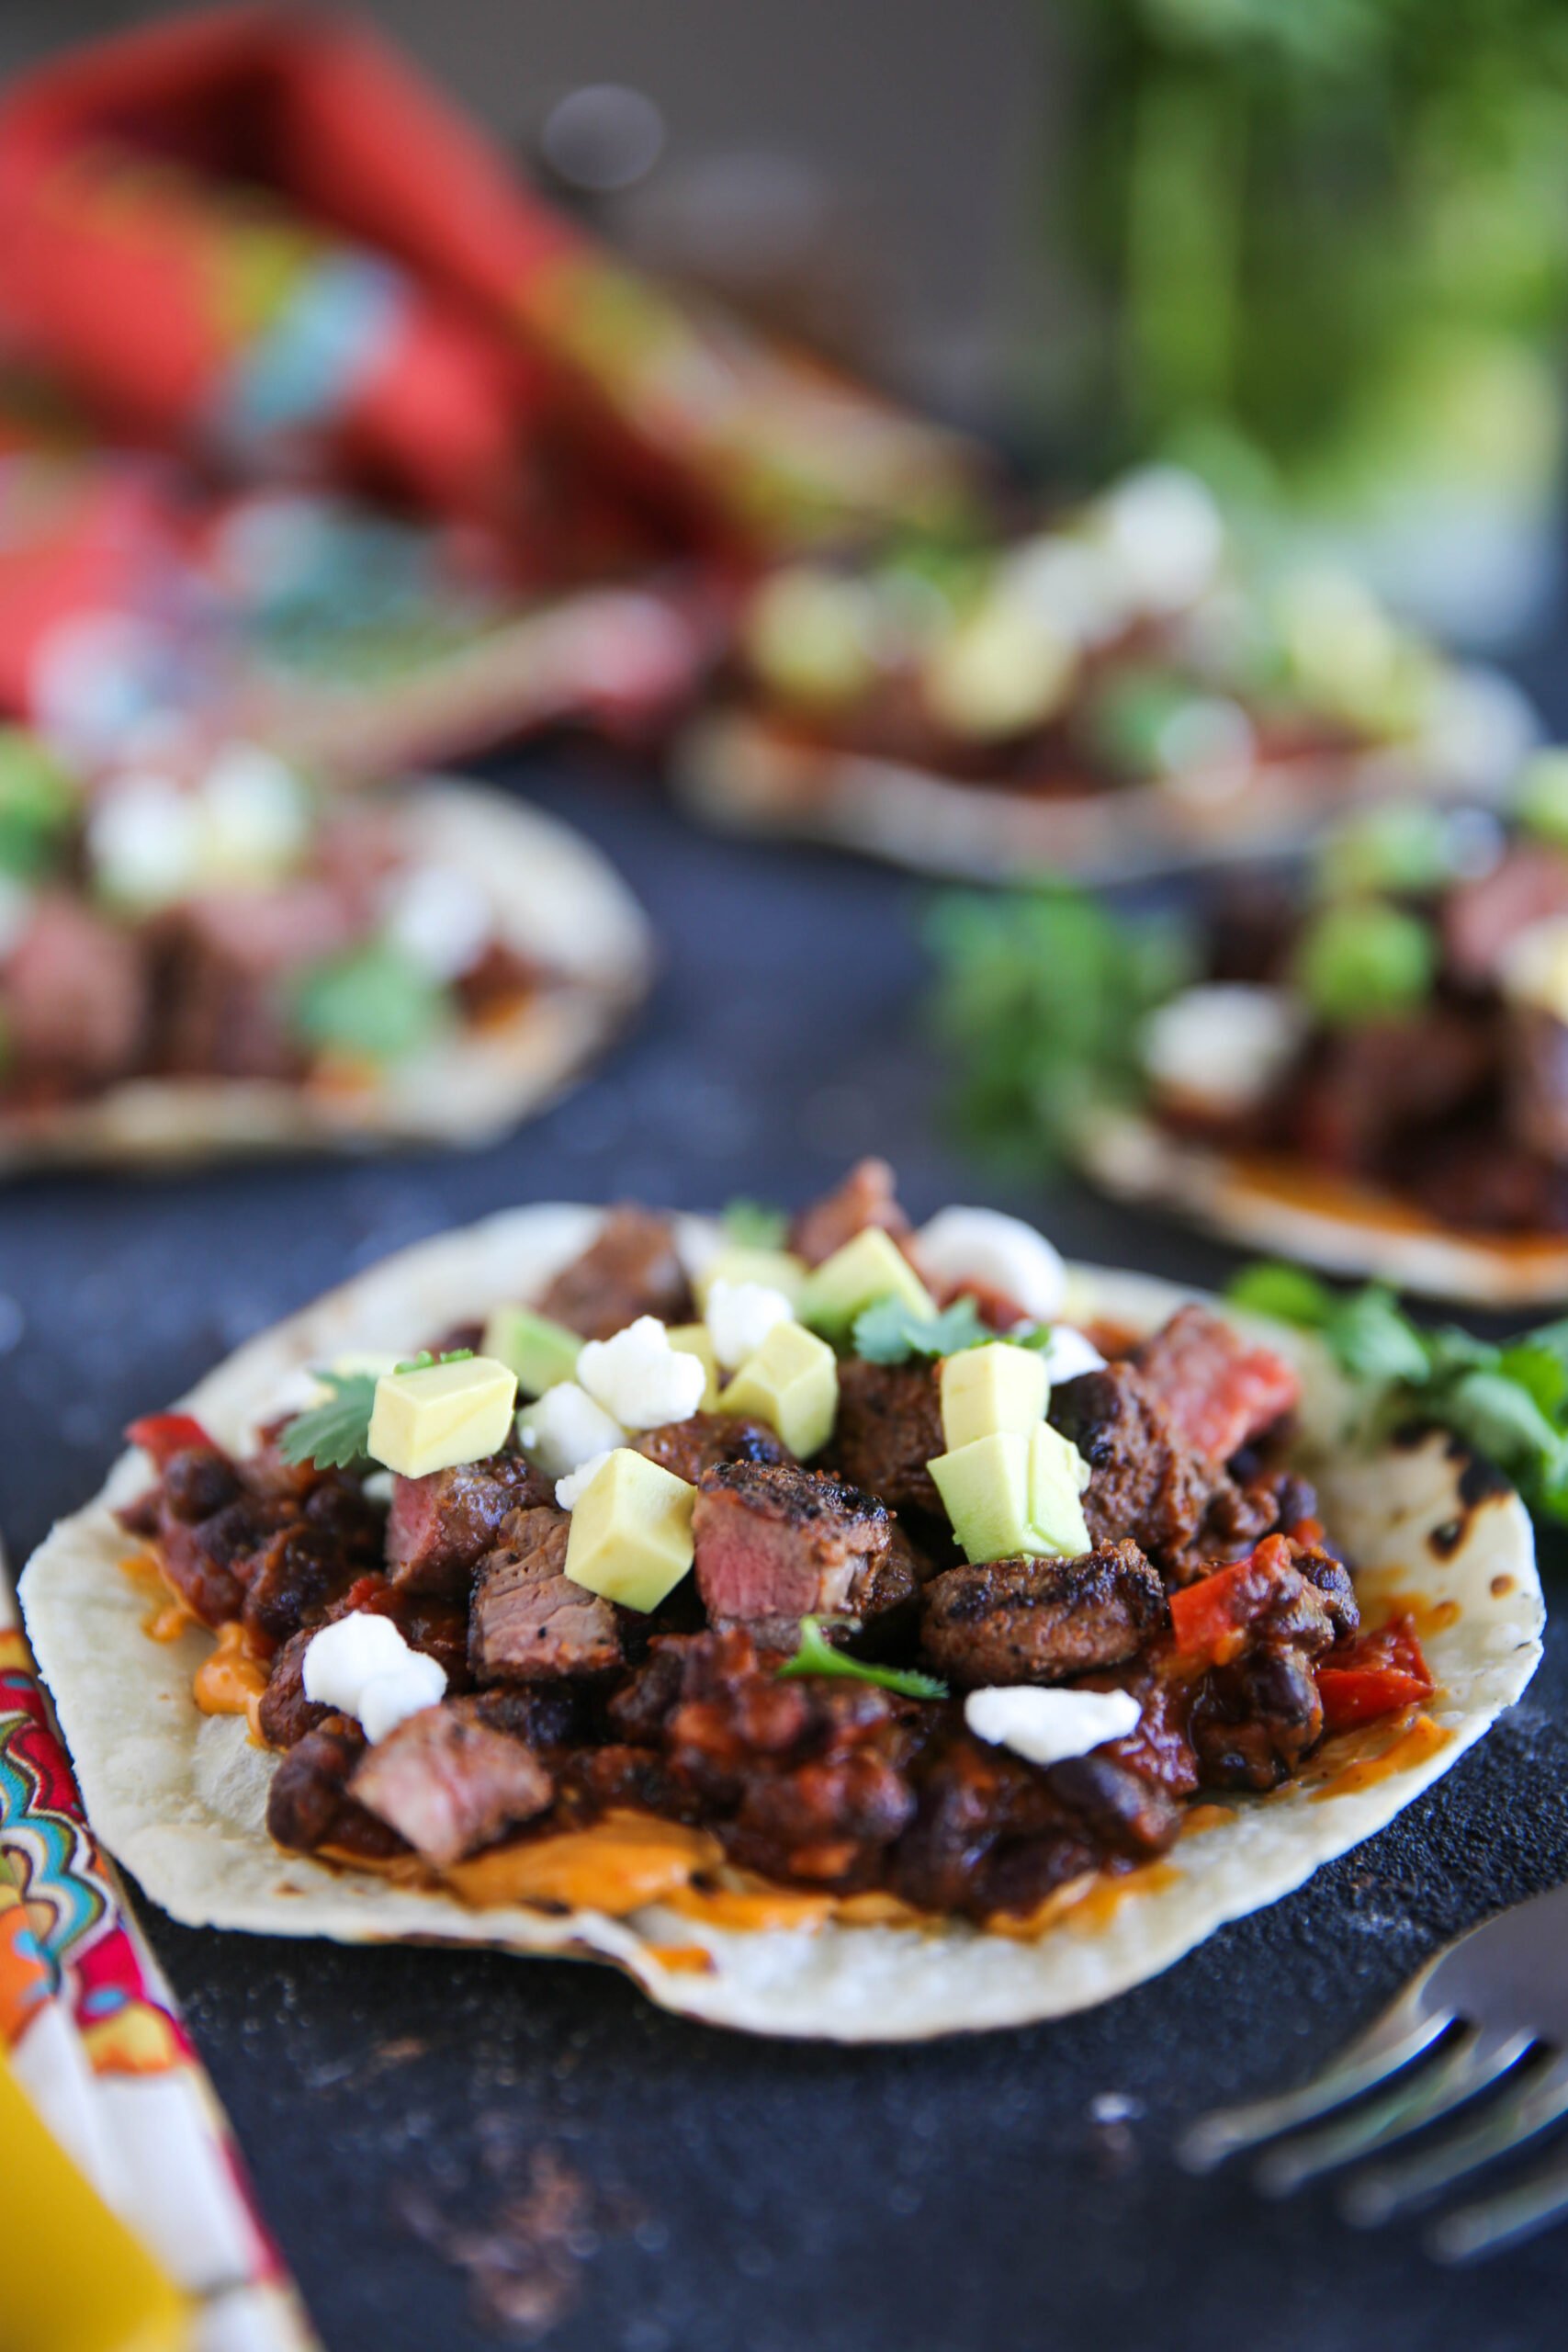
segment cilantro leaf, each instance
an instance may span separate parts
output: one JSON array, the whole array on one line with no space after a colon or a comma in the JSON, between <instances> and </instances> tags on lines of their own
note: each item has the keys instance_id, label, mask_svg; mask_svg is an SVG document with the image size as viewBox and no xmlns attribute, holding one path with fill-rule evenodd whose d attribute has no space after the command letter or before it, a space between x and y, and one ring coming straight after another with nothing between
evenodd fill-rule
<instances>
[{"instance_id":1,"label":"cilantro leaf","mask_svg":"<svg viewBox=\"0 0 1568 2352\"><path fill-rule=\"evenodd\" d=\"M936 1316L923 1316L897 1296L888 1295L862 1310L853 1322L852 1352L868 1361L885 1364L902 1363L916 1355L937 1359L987 1342L996 1336L981 1319L974 1299L963 1295Z\"/></svg>"},{"instance_id":2,"label":"cilantro leaf","mask_svg":"<svg viewBox=\"0 0 1568 2352\"><path fill-rule=\"evenodd\" d=\"M352 1468L367 1462L367 1439L375 1399L376 1377L366 1371L342 1374L327 1371L315 1376L333 1392L329 1397L296 1417L280 1434L277 1449L286 1463L297 1465L312 1463L317 1468Z\"/></svg>"},{"instance_id":3,"label":"cilantro leaf","mask_svg":"<svg viewBox=\"0 0 1568 2352\"><path fill-rule=\"evenodd\" d=\"M778 1679L817 1674L874 1684L901 1695L919 1699L939 1699L948 1697L948 1686L938 1679L913 1669L901 1669L866 1665L832 1647L822 1634L822 1619L807 1614L800 1620L800 1642L796 1653L777 1669Z\"/></svg>"},{"instance_id":4,"label":"cilantro leaf","mask_svg":"<svg viewBox=\"0 0 1568 2352\"><path fill-rule=\"evenodd\" d=\"M1290 1267L1265 1265L1247 1269L1230 1284L1228 1294L1236 1303L1318 1333L1335 1361L1364 1396L1367 1415L1376 1425L1419 1421L1445 1428L1504 1471L1534 1510L1568 1520L1568 1322L1552 1323L1500 1347L1451 1326L1428 1330L1414 1323L1387 1287L1374 1283L1346 1295Z\"/></svg>"},{"instance_id":5,"label":"cilantro leaf","mask_svg":"<svg viewBox=\"0 0 1568 2352\"><path fill-rule=\"evenodd\" d=\"M1191 971L1191 952L1182 932L1167 921L1125 924L1085 890L1049 882L1029 891L1004 895L950 894L939 900L928 933L940 973L932 1013L935 1032L963 1076L951 1103L953 1122L963 1138L1005 1162L1032 1169L1067 1155L1087 1114L1105 1105L1137 1101L1146 1089L1139 1037L1147 1014L1182 986Z\"/></svg>"},{"instance_id":6,"label":"cilantro leaf","mask_svg":"<svg viewBox=\"0 0 1568 2352\"><path fill-rule=\"evenodd\" d=\"M737 1247L765 1249L783 1249L787 1238L788 1218L784 1213L765 1204L744 1198L736 1198L728 1203L722 1213L722 1221L728 1238Z\"/></svg>"},{"instance_id":7,"label":"cilantro leaf","mask_svg":"<svg viewBox=\"0 0 1568 2352\"><path fill-rule=\"evenodd\" d=\"M378 1375L365 1371L342 1374L324 1370L314 1376L332 1392L329 1397L297 1416L279 1435L278 1451L286 1462L295 1465L312 1464L318 1468L352 1468L368 1464L367 1437L374 1405ZM460 1349L437 1356L427 1351L394 1365L395 1372L405 1373L472 1359L473 1350Z\"/></svg>"}]
</instances>

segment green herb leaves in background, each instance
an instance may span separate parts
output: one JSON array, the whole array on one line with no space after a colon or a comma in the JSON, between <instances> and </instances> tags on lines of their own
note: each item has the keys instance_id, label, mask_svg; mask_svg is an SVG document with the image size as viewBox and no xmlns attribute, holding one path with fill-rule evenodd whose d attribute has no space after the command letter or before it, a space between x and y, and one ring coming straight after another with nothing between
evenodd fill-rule
<instances>
[{"instance_id":1,"label":"green herb leaves in background","mask_svg":"<svg viewBox=\"0 0 1568 2352\"><path fill-rule=\"evenodd\" d=\"M800 1620L800 1642L796 1653L777 1669L778 1679L816 1674L875 1685L905 1696L919 1699L941 1699L948 1696L948 1686L938 1679L913 1669L900 1669L866 1665L832 1647L822 1634L822 1619L807 1614Z\"/></svg>"},{"instance_id":2,"label":"green herb leaves in background","mask_svg":"<svg viewBox=\"0 0 1568 2352\"><path fill-rule=\"evenodd\" d=\"M52 871L62 859L79 803L75 786L41 742L20 728L0 727L0 873L23 882L36 882Z\"/></svg>"},{"instance_id":3,"label":"green herb leaves in background","mask_svg":"<svg viewBox=\"0 0 1568 2352\"><path fill-rule=\"evenodd\" d=\"M343 1374L325 1370L314 1375L331 1393L324 1400L296 1417L280 1434L277 1448L285 1462L297 1465L309 1463L319 1468L353 1468L368 1462L367 1439L378 1375L367 1370ZM469 1360L474 1351L461 1348L438 1356L427 1351L394 1365L398 1373L429 1369L438 1364Z\"/></svg>"},{"instance_id":4,"label":"green herb leaves in background","mask_svg":"<svg viewBox=\"0 0 1568 2352\"><path fill-rule=\"evenodd\" d=\"M1125 925L1091 896L1070 886L1048 884L1013 897L954 894L939 902L929 934L941 973L934 1011L936 1033L962 1073L952 1108L964 1140L1030 1166L1065 1155L1086 1114L1104 1104L1136 1100L1145 1089L1138 1039L1145 1016L1190 978L1189 952L1180 932L1162 920Z\"/></svg>"},{"instance_id":5,"label":"green herb leaves in background","mask_svg":"<svg viewBox=\"0 0 1568 2352\"><path fill-rule=\"evenodd\" d=\"M418 964L389 943L375 941L310 967L295 985L292 1008L296 1027L309 1046L381 1064L404 1059L434 1040L449 1016L448 992Z\"/></svg>"},{"instance_id":6,"label":"green herb leaves in background","mask_svg":"<svg viewBox=\"0 0 1568 2352\"><path fill-rule=\"evenodd\" d=\"M1245 1270L1228 1287L1233 1303L1318 1334L1341 1370L1369 1395L1370 1407L1382 1421L1420 1420L1442 1426L1498 1465L1535 1510L1568 1520L1568 1321L1558 1321L1508 1342L1488 1343L1453 1326L1427 1330L1408 1317L1391 1291L1376 1283L1349 1294L1338 1293L1298 1268L1268 1263Z\"/></svg>"}]
</instances>

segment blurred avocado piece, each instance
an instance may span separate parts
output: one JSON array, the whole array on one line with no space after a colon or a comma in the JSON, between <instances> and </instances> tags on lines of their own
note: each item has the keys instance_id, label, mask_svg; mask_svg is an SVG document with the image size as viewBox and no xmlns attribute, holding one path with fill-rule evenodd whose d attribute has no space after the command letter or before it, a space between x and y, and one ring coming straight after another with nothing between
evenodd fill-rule
<instances>
[{"instance_id":1,"label":"blurred avocado piece","mask_svg":"<svg viewBox=\"0 0 1568 2352\"><path fill-rule=\"evenodd\" d=\"M1513 806L1517 821L1527 831L1558 848L1568 850L1568 747L1544 748L1527 761L1517 778Z\"/></svg>"},{"instance_id":2,"label":"blurred avocado piece","mask_svg":"<svg viewBox=\"0 0 1568 2352\"><path fill-rule=\"evenodd\" d=\"M1442 888L1453 873L1450 817L1445 811L1425 805L1392 803L1356 813L1326 837L1319 853L1319 879L1325 893L1338 897L1388 893L1416 896ZM1568 820L1568 795L1564 797L1564 816Z\"/></svg>"},{"instance_id":3,"label":"blurred avocado piece","mask_svg":"<svg viewBox=\"0 0 1568 2352\"><path fill-rule=\"evenodd\" d=\"M421 966L387 942L375 941L310 967L295 982L291 1001L292 1023L300 1038L312 1048L378 1063L402 1060L432 1042L446 1023L449 1009L446 992Z\"/></svg>"},{"instance_id":4,"label":"blurred avocado piece","mask_svg":"<svg viewBox=\"0 0 1568 2352\"><path fill-rule=\"evenodd\" d=\"M830 711L852 702L874 687L878 676L879 611L874 593L865 582L821 569L802 565L776 571L758 589L741 624L741 647L760 680L782 699L811 710Z\"/></svg>"},{"instance_id":5,"label":"blurred avocado piece","mask_svg":"<svg viewBox=\"0 0 1568 2352\"><path fill-rule=\"evenodd\" d=\"M1315 915L1297 948L1295 980L1314 1014L1331 1026L1349 1026L1415 1011L1428 999L1436 975L1438 950L1431 927L1416 916L1382 901L1356 899L1331 903Z\"/></svg>"},{"instance_id":6,"label":"blurred avocado piece","mask_svg":"<svg viewBox=\"0 0 1568 2352\"><path fill-rule=\"evenodd\" d=\"M1441 666L1433 651L1401 628L1371 592L1353 575L1324 566L1295 572L1278 590L1277 613L1292 686L1314 713L1377 738L1397 738L1417 733L1441 682Z\"/></svg>"},{"instance_id":7,"label":"blurred avocado piece","mask_svg":"<svg viewBox=\"0 0 1568 2352\"><path fill-rule=\"evenodd\" d=\"M491 1310L480 1344L480 1355L502 1362L515 1375L520 1395L532 1398L542 1395L548 1387L574 1378L578 1358L583 1344L581 1335L526 1306L500 1305Z\"/></svg>"},{"instance_id":8,"label":"blurred avocado piece","mask_svg":"<svg viewBox=\"0 0 1568 2352\"><path fill-rule=\"evenodd\" d=\"M0 727L0 872L31 882L49 874L62 857L80 803L75 782L37 737L19 727Z\"/></svg>"},{"instance_id":9,"label":"blurred avocado piece","mask_svg":"<svg viewBox=\"0 0 1568 2352\"><path fill-rule=\"evenodd\" d=\"M956 737L997 742L1021 736L1048 723L1065 706L1077 676L1078 659L1075 647L1059 630L1019 599L992 595L932 645L922 673L923 697L932 717Z\"/></svg>"}]
</instances>

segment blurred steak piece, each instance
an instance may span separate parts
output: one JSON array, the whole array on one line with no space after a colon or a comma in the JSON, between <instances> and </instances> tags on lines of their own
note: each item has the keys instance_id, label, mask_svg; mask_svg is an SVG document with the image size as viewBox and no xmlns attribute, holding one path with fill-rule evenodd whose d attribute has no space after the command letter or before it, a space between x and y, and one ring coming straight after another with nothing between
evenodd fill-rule
<instances>
[{"instance_id":1,"label":"blurred steak piece","mask_svg":"<svg viewBox=\"0 0 1568 2352\"><path fill-rule=\"evenodd\" d=\"M671 1220L629 1204L611 1210L596 1240L556 1276L538 1303L540 1312L588 1338L607 1339L644 1314L670 1324L689 1319L693 1306L687 1279L675 1249Z\"/></svg>"},{"instance_id":2,"label":"blurred steak piece","mask_svg":"<svg viewBox=\"0 0 1568 2352\"><path fill-rule=\"evenodd\" d=\"M738 1415L699 1412L682 1422L668 1424L647 1431L635 1439L635 1450L694 1486L706 1470L726 1463L789 1464L794 1458L773 1430L758 1420Z\"/></svg>"},{"instance_id":3,"label":"blurred steak piece","mask_svg":"<svg viewBox=\"0 0 1568 2352\"><path fill-rule=\"evenodd\" d=\"M35 901L28 922L5 964L0 992L8 1058L22 1071L54 1077L71 1083L99 1085L132 1071L143 1049L149 1015L149 977L137 938L64 894L43 893Z\"/></svg>"},{"instance_id":4,"label":"blurred steak piece","mask_svg":"<svg viewBox=\"0 0 1568 2352\"><path fill-rule=\"evenodd\" d=\"M852 1357L840 1365L839 1408L833 1444L835 1460L847 1481L876 1496L893 1510L914 1510L940 1519L946 1515L926 1464L945 1451L936 1366L922 1361L887 1366Z\"/></svg>"},{"instance_id":5,"label":"blurred steak piece","mask_svg":"<svg viewBox=\"0 0 1568 2352\"><path fill-rule=\"evenodd\" d=\"M893 1169L883 1159L869 1157L858 1162L840 1186L795 1216L789 1234L790 1248L814 1267L863 1230L875 1226L898 1238L909 1233L909 1222L897 1201Z\"/></svg>"},{"instance_id":6,"label":"blurred steak piece","mask_svg":"<svg viewBox=\"0 0 1568 2352\"><path fill-rule=\"evenodd\" d=\"M1178 1437L1216 1464L1224 1464L1245 1444L1292 1409L1300 1398L1300 1380L1293 1368L1269 1350L1247 1343L1229 1324L1196 1302L1179 1310L1161 1329L1134 1351L1134 1361L1145 1388L1163 1407Z\"/></svg>"}]
</instances>

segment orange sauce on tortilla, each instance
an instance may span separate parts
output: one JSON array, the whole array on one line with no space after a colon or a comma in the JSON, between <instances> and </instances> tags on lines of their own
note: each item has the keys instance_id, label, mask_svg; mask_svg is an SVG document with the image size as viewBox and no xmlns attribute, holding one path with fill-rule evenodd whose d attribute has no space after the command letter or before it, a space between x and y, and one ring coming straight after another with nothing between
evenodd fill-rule
<instances>
[{"instance_id":1,"label":"orange sauce on tortilla","mask_svg":"<svg viewBox=\"0 0 1568 2352\"><path fill-rule=\"evenodd\" d=\"M714 1973L716 1965L710 1953L698 1945L671 1946L650 1945L646 1948L648 1956L667 1973Z\"/></svg>"},{"instance_id":2,"label":"orange sauce on tortilla","mask_svg":"<svg viewBox=\"0 0 1568 2352\"><path fill-rule=\"evenodd\" d=\"M987 1931L1017 1940L1032 1941L1061 1926L1079 1935L1096 1935L1108 1928L1122 1903L1130 1897L1160 1892L1179 1883L1181 1873L1167 1861L1159 1860L1126 1871L1089 1873L1053 1891L1032 1913L1013 1917L997 1915L987 1921Z\"/></svg>"},{"instance_id":3,"label":"orange sauce on tortilla","mask_svg":"<svg viewBox=\"0 0 1568 2352\"><path fill-rule=\"evenodd\" d=\"M1187 1809L1179 1834L1182 1838L1199 1836L1210 1830L1231 1824L1236 1817L1234 1808L1220 1804L1201 1803Z\"/></svg>"},{"instance_id":4,"label":"orange sauce on tortilla","mask_svg":"<svg viewBox=\"0 0 1568 2352\"><path fill-rule=\"evenodd\" d=\"M245 1628L235 1621L219 1627L214 1648L197 1668L193 1679L193 1693L197 1708L206 1714L243 1714L249 1719L252 1737L261 1744L256 1711L269 1678L268 1661L257 1653Z\"/></svg>"},{"instance_id":5,"label":"orange sauce on tortilla","mask_svg":"<svg viewBox=\"0 0 1568 2352\"><path fill-rule=\"evenodd\" d=\"M167 1581L155 1552L145 1551L126 1555L118 1562L123 1574L148 1591L152 1603L141 1623L141 1631L152 1640L165 1644L178 1640L188 1627L200 1623L185 1600Z\"/></svg>"},{"instance_id":6,"label":"orange sauce on tortilla","mask_svg":"<svg viewBox=\"0 0 1568 2352\"><path fill-rule=\"evenodd\" d=\"M727 1930L751 1931L815 1929L839 1908L831 1896L768 1886L732 1888L726 1886L700 1887L688 1884L673 1891L663 1899L670 1909L698 1923Z\"/></svg>"},{"instance_id":7,"label":"orange sauce on tortilla","mask_svg":"<svg viewBox=\"0 0 1568 2352\"><path fill-rule=\"evenodd\" d=\"M492 1849L448 1867L445 1880L462 1900L479 1909L523 1902L620 1916L681 1893L698 1873L716 1871L722 1863L721 1849L710 1835L648 1815L615 1810L590 1826Z\"/></svg>"},{"instance_id":8,"label":"orange sauce on tortilla","mask_svg":"<svg viewBox=\"0 0 1568 2352\"><path fill-rule=\"evenodd\" d=\"M1311 1793L1315 1804L1341 1795L1356 1793L1394 1773L1416 1768L1452 1741L1455 1734L1422 1712L1407 1722L1385 1748L1374 1755L1364 1755L1343 1766Z\"/></svg>"},{"instance_id":9,"label":"orange sauce on tortilla","mask_svg":"<svg viewBox=\"0 0 1568 2352\"><path fill-rule=\"evenodd\" d=\"M1417 1634L1423 1641L1449 1630L1462 1615L1461 1605L1452 1597L1436 1602L1422 1589L1385 1589L1375 1579L1369 1593L1364 1579L1357 1587L1366 1604L1362 1612L1364 1631L1374 1632L1403 1615L1413 1618Z\"/></svg>"}]
</instances>

